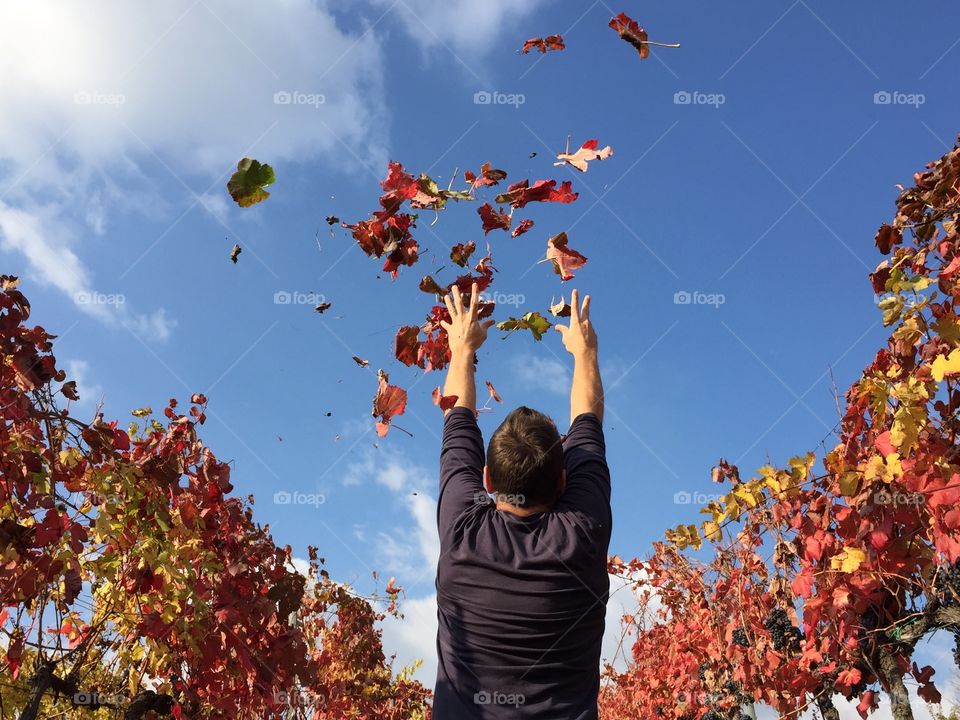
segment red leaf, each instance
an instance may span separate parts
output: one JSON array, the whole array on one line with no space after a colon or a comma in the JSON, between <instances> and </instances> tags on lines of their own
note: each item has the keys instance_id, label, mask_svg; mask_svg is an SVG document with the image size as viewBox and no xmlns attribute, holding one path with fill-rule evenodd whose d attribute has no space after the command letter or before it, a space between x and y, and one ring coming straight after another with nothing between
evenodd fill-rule
<instances>
[{"instance_id":1,"label":"red leaf","mask_svg":"<svg viewBox=\"0 0 960 720\"><path fill-rule=\"evenodd\" d=\"M478 187L495 185L507 177L507 173L499 169L493 169L489 161L481 166L480 174L479 176L468 170L464 172L464 179L471 184L471 192Z\"/></svg>"},{"instance_id":2,"label":"red leaf","mask_svg":"<svg viewBox=\"0 0 960 720\"><path fill-rule=\"evenodd\" d=\"M573 271L580 269L586 264L587 258L567 245L568 239L566 232L562 232L548 240L546 257L553 262L555 272L561 276L561 281L568 281L574 277Z\"/></svg>"},{"instance_id":3,"label":"red leaf","mask_svg":"<svg viewBox=\"0 0 960 720\"><path fill-rule=\"evenodd\" d=\"M387 435L392 418L404 413L407 400L407 390L388 384L388 375L381 368L378 372L379 387L377 393L373 401L372 416L379 418L376 424L377 433L381 438Z\"/></svg>"},{"instance_id":4,"label":"red leaf","mask_svg":"<svg viewBox=\"0 0 960 720\"><path fill-rule=\"evenodd\" d=\"M512 219L510 215L504 210L500 208L496 210L488 203L487 202L477 210L481 218L484 232L485 235L495 229L509 230L511 225Z\"/></svg>"},{"instance_id":5,"label":"red leaf","mask_svg":"<svg viewBox=\"0 0 960 720\"><path fill-rule=\"evenodd\" d=\"M476 243L470 240L467 244L459 243L457 244L451 249L450 256L451 261L462 267L466 267L472 254L476 248Z\"/></svg>"},{"instance_id":6,"label":"red leaf","mask_svg":"<svg viewBox=\"0 0 960 720\"><path fill-rule=\"evenodd\" d=\"M398 330L395 340L395 356L399 361L408 366L412 366L418 362L418 355L420 344L418 338L420 331L420 326L403 326Z\"/></svg>"},{"instance_id":7,"label":"red leaf","mask_svg":"<svg viewBox=\"0 0 960 720\"><path fill-rule=\"evenodd\" d=\"M861 699L856 708L860 716L865 719L872 710L876 709L876 691L868 690L860 696Z\"/></svg>"},{"instance_id":8,"label":"red leaf","mask_svg":"<svg viewBox=\"0 0 960 720\"><path fill-rule=\"evenodd\" d=\"M539 180L530 187L528 180L524 179L509 186L507 192L495 197L496 203L511 204L515 209L523 208L528 202L550 202L571 203L577 199L578 193L572 192L571 181L564 181L558 190L556 186L556 180Z\"/></svg>"},{"instance_id":9,"label":"red leaf","mask_svg":"<svg viewBox=\"0 0 960 720\"><path fill-rule=\"evenodd\" d=\"M558 34L545 37L532 38L526 41L520 51L523 55L529 53L533 48L544 54L550 50L560 51L565 49L565 45L561 35Z\"/></svg>"},{"instance_id":10,"label":"red leaf","mask_svg":"<svg viewBox=\"0 0 960 720\"><path fill-rule=\"evenodd\" d=\"M511 233L511 236L515 238L522 234L526 232L534 225L534 221L530 219L524 219L515 227Z\"/></svg>"},{"instance_id":11,"label":"red leaf","mask_svg":"<svg viewBox=\"0 0 960 720\"><path fill-rule=\"evenodd\" d=\"M501 396L497 392L494 387L491 381L487 380L485 383L488 390L492 399L499 403L503 403Z\"/></svg>"},{"instance_id":12,"label":"red leaf","mask_svg":"<svg viewBox=\"0 0 960 720\"><path fill-rule=\"evenodd\" d=\"M617 31L622 39L628 42L638 50L641 59L646 59L649 55L648 33L638 25L636 21L622 12L610 20L609 27Z\"/></svg>"},{"instance_id":13,"label":"red leaf","mask_svg":"<svg viewBox=\"0 0 960 720\"><path fill-rule=\"evenodd\" d=\"M458 396L454 395L446 396L442 395L440 386L435 388L432 394L433 403L438 406L439 406L442 411L446 411L453 408L458 400Z\"/></svg>"}]
</instances>

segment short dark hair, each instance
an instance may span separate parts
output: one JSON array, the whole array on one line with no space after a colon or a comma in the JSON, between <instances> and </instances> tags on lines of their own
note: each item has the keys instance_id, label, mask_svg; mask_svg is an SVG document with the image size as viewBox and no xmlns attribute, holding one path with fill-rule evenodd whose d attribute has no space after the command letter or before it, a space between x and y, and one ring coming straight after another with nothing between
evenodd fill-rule
<instances>
[{"instance_id":1,"label":"short dark hair","mask_svg":"<svg viewBox=\"0 0 960 720\"><path fill-rule=\"evenodd\" d=\"M507 500L518 507L527 507L553 503L556 499L557 485L563 470L563 451L560 435L553 420L541 412L522 406L509 413L490 438L487 451L487 461L492 487L495 493L514 497Z\"/></svg>"}]
</instances>

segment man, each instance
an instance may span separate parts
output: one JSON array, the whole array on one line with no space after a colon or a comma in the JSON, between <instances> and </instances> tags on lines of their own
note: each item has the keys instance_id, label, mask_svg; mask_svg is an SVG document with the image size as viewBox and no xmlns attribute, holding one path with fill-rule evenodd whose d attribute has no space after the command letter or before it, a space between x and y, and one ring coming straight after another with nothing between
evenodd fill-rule
<instances>
[{"instance_id":1,"label":"man","mask_svg":"<svg viewBox=\"0 0 960 720\"><path fill-rule=\"evenodd\" d=\"M491 437L486 456L476 418L475 355L493 321L477 321L478 293L474 284L467 309L456 286L445 300L452 322L443 324L449 336L451 356L444 394L458 397L455 406L445 412L438 509L441 550L436 581L438 604L438 668L433 715L436 720L464 720L491 718L562 720L596 719L600 652L609 587L606 560L611 531L610 486L602 428L603 396L597 361L597 338L590 321L590 296L585 297L581 308L577 291L572 293L570 325L556 327L574 360L570 432L562 439L551 419L524 406L511 412Z\"/></svg>"}]
</instances>

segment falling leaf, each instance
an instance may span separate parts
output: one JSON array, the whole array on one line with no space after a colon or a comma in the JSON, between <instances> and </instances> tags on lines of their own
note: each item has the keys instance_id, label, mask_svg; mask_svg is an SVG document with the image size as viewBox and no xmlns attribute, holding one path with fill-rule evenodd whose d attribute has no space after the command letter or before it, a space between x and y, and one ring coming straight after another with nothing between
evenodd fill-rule
<instances>
[{"instance_id":1,"label":"falling leaf","mask_svg":"<svg viewBox=\"0 0 960 720\"><path fill-rule=\"evenodd\" d=\"M340 223L340 219L336 216L332 215L328 215L325 219L328 225L334 225Z\"/></svg>"},{"instance_id":2,"label":"falling leaf","mask_svg":"<svg viewBox=\"0 0 960 720\"><path fill-rule=\"evenodd\" d=\"M402 363L408 366L411 366L418 363L419 355L421 344L418 339L420 331L420 326L403 326L398 331L395 338L395 357Z\"/></svg>"},{"instance_id":3,"label":"falling leaf","mask_svg":"<svg viewBox=\"0 0 960 720\"><path fill-rule=\"evenodd\" d=\"M515 227L511 233L511 236L515 238L524 233L534 226L534 221L530 219L524 219Z\"/></svg>"},{"instance_id":4,"label":"falling leaf","mask_svg":"<svg viewBox=\"0 0 960 720\"><path fill-rule=\"evenodd\" d=\"M441 408L441 410L445 412L448 410L453 408L458 400L458 396L454 395L446 396L442 395L440 385L434 389L432 395L433 403Z\"/></svg>"},{"instance_id":5,"label":"falling leaf","mask_svg":"<svg viewBox=\"0 0 960 720\"><path fill-rule=\"evenodd\" d=\"M553 303L551 299L551 304L548 309L551 315L555 317L569 317L571 314L571 308L570 304L564 301L562 297L558 303Z\"/></svg>"},{"instance_id":6,"label":"falling leaf","mask_svg":"<svg viewBox=\"0 0 960 720\"><path fill-rule=\"evenodd\" d=\"M15 290L18 286L20 281L18 276L9 275L0 275L0 290L4 291Z\"/></svg>"},{"instance_id":7,"label":"falling leaf","mask_svg":"<svg viewBox=\"0 0 960 720\"><path fill-rule=\"evenodd\" d=\"M495 201L502 204L510 204L516 209L523 208L528 202L548 202L571 203L577 199L578 193L572 192L571 181L564 181L558 189L556 186L557 180L538 180L531 187L528 180L524 179L509 186L507 192L496 196Z\"/></svg>"},{"instance_id":8,"label":"falling leaf","mask_svg":"<svg viewBox=\"0 0 960 720\"><path fill-rule=\"evenodd\" d=\"M235 265L238 261L238 258L242 251L240 244L235 244L232 249L230 253L230 259Z\"/></svg>"},{"instance_id":9,"label":"falling leaf","mask_svg":"<svg viewBox=\"0 0 960 720\"><path fill-rule=\"evenodd\" d=\"M131 414L136 417L141 418L145 417L149 415L153 412L151 407L144 407L133 410Z\"/></svg>"},{"instance_id":10,"label":"falling leaf","mask_svg":"<svg viewBox=\"0 0 960 720\"><path fill-rule=\"evenodd\" d=\"M525 314L520 318L508 318L508 320L497 323L498 329L505 331L509 333L515 330L526 329L530 330L535 340L540 341L544 333L553 325L538 312L534 311Z\"/></svg>"},{"instance_id":11,"label":"falling leaf","mask_svg":"<svg viewBox=\"0 0 960 720\"><path fill-rule=\"evenodd\" d=\"M471 191L479 187L495 185L507 177L507 173L499 169L493 169L491 163L487 162L482 165L478 176L471 171L464 171L464 177L465 181L471 184Z\"/></svg>"},{"instance_id":12,"label":"falling leaf","mask_svg":"<svg viewBox=\"0 0 960 720\"><path fill-rule=\"evenodd\" d=\"M528 155L529 160L530 159L532 159L536 157L537 156L537 152L535 150Z\"/></svg>"},{"instance_id":13,"label":"falling leaf","mask_svg":"<svg viewBox=\"0 0 960 720\"><path fill-rule=\"evenodd\" d=\"M340 434L336 434L335 437L335 442L337 442L341 439L341 435Z\"/></svg>"},{"instance_id":14,"label":"falling leaf","mask_svg":"<svg viewBox=\"0 0 960 720\"><path fill-rule=\"evenodd\" d=\"M389 385L388 374L381 369L378 372L378 391L373 401L372 416L378 419L376 423L377 436L384 437L389 432L390 424L393 417L404 413L407 400L407 391L397 386Z\"/></svg>"},{"instance_id":15,"label":"falling leaf","mask_svg":"<svg viewBox=\"0 0 960 720\"><path fill-rule=\"evenodd\" d=\"M569 164L581 172L586 172L588 168L588 163L593 160L603 160L609 157L614 153L609 145L599 150L597 149L598 143L598 139L592 139L585 142L578 151L572 154L564 153L558 153L556 158L560 161L553 164L556 166L561 166L565 164Z\"/></svg>"},{"instance_id":16,"label":"falling leaf","mask_svg":"<svg viewBox=\"0 0 960 720\"><path fill-rule=\"evenodd\" d=\"M499 403L503 403L501 396L498 394L491 381L487 380L485 383L488 390L492 399Z\"/></svg>"},{"instance_id":17,"label":"falling leaf","mask_svg":"<svg viewBox=\"0 0 960 720\"><path fill-rule=\"evenodd\" d=\"M441 295L445 294L444 290L431 275L426 275L421 280L419 284L419 289L423 292L431 294Z\"/></svg>"},{"instance_id":18,"label":"falling leaf","mask_svg":"<svg viewBox=\"0 0 960 720\"><path fill-rule=\"evenodd\" d=\"M77 390L77 385L76 381L68 381L63 384L60 390L67 399L74 401L79 401L79 396Z\"/></svg>"},{"instance_id":19,"label":"falling leaf","mask_svg":"<svg viewBox=\"0 0 960 720\"><path fill-rule=\"evenodd\" d=\"M561 281L568 281L574 277L573 271L582 268L587 263L587 258L567 245L568 239L566 232L562 232L548 240L546 258L553 262L555 272L561 276Z\"/></svg>"},{"instance_id":20,"label":"falling leaf","mask_svg":"<svg viewBox=\"0 0 960 720\"><path fill-rule=\"evenodd\" d=\"M314 309L318 313L322 314L332 306L332 304L328 302L323 302L316 305Z\"/></svg>"},{"instance_id":21,"label":"falling leaf","mask_svg":"<svg viewBox=\"0 0 960 720\"><path fill-rule=\"evenodd\" d=\"M544 37L532 38L526 41L522 47L520 53L527 54L533 49L537 49L540 53L545 53L551 50L556 51L560 51L565 49L565 45L561 35L557 34Z\"/></svg>"},{"instance_id":22,"label":"falling leaf","mask_svg":"<svg viewBox=\"0 0 960 720\"><path fill-rule=\"evenodd\" d=\"M456 264L462 267L466 267L470 257L476 248L476 243L470 240L467 244L460 243L456 244L451 250L450 255L450 259Z\"/></svg>"},{"instance_id":23,"label":"falling leaf","mask_svg":"<svg viewBox=\"0 0 960 720\"><path fill-rule=\"evenodd\" d=\"M649 56L651 43L664 47L678 48L680 44L673 44L665 45L661 43L654 43L648 39L648 34L636 21L622 12L610 20L608 26L618 32L621 38L629 43L638 50L641 59L645 59Z\"/></svg>"},{"instance_id":24,"label":"falling leaf","mask_svg":"<svg viewBox=\"0 0 960 720\"><path fill-rule=\"evenodd\" d=\"M369 364L368 360L363 359L356 355L353 355L352 358L359 367L364 368Z\"/></svg>"},{"instance_id":25,"label":"falling leaf","mask_svg":"<svg viewBox=\"0 0 960 720\"><path fill-rule=\"evenodd\" d=\"M494 209L489 203L486 203L477 209L482 221L482 225L485 235L495 229L509 230L511 225L512 219L511 215L501 208Z\"/></svg>"},{"instance_id":26,"label":"falling leaf","mask_svg":"<svg viewBox=\"0 0 960 720\"><path fill-rule=\"evenodd\" d=\"M266 199L271 195L263 188L275 182L276 176L272 167L249 158L243 158L238 162L237 169L228 181L227 188L231 196L240 207L249 207Z\"/></svg>"},{"instance_id":27,"label":"falling leaf","mask_svg":"<svg viewBox=\"0 0 960 720\"><path fill-rule=\"evenodd\" d=\"M403 591L403 588L395 584L395 578L391 577L388 582L385 588L386 593L393 595L398 594Z\"/></svg>"}]
</instances>

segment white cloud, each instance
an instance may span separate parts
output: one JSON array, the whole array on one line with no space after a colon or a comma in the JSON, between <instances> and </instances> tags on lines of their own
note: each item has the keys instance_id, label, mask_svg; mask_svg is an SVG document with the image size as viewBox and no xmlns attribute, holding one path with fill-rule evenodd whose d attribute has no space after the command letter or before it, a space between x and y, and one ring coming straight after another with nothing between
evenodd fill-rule
<instances>
[{"instance_id":1,"label":"white cloud","mask_svg":"<svg viewBox=\"0 0 960 720\"><path fill-rule=\"evenodd\" d=\"M385 8L393 7L392 13L396 13L410 36L426 48L445 47L456 53L458 62L471 73L482 74L474 59L480 54L494 47L501 47L512 39L507 30L515 27L540 4L542 0L528 0L520 4L512 0L486 0L482 2L470 0L373 0ZM505 51L512 52L518 48L510 47Z\"/></svg>"},{"instance_id":2,"label":"white cloud","mask_svg":"<svg viewBox=\"0 0 960 720\"><path fill-rule=\"evenodd\" d=\"M554 358L545 358L534 356L514 356L513 363L516 378L525 386L543 389L558 395L569 395L572 378L570 369L562 362Z\"/></svg>"},{"instance_id":3,"label":"white cloud","mask_svg":"<svg viewBox=\"0 0 960 720\"><path fill-rule=\"evenodd\" d=\"M64 1L0 5L0 42L11 59L0 76L5 109L0 118L0 249L23 255L34 278L57 288L73 299L78 293L117 292L94 279L82 237L106 233L114 216L132 211L149 218L173 221L195 203L224 224L239 211L223 197L226 174L244 153L260 157L277 167L282 183L284 163L309 161L319 156L337 157L336 168L367 174L363 162L380 172L387 156L383 139L387 120L381 101L383 59L376 30L341 31L325 3L297 0L245 6L241 13L227 0L180 0L150 4L125 4L99 0L81 5ZM86 313L108 322L123 322L148 337L165 338L173 324L158 310L144 314L133 311L131 302L121 306L80 306ZM133 266L140 253L128 251Z\"/></svg>"}]
</instances>

